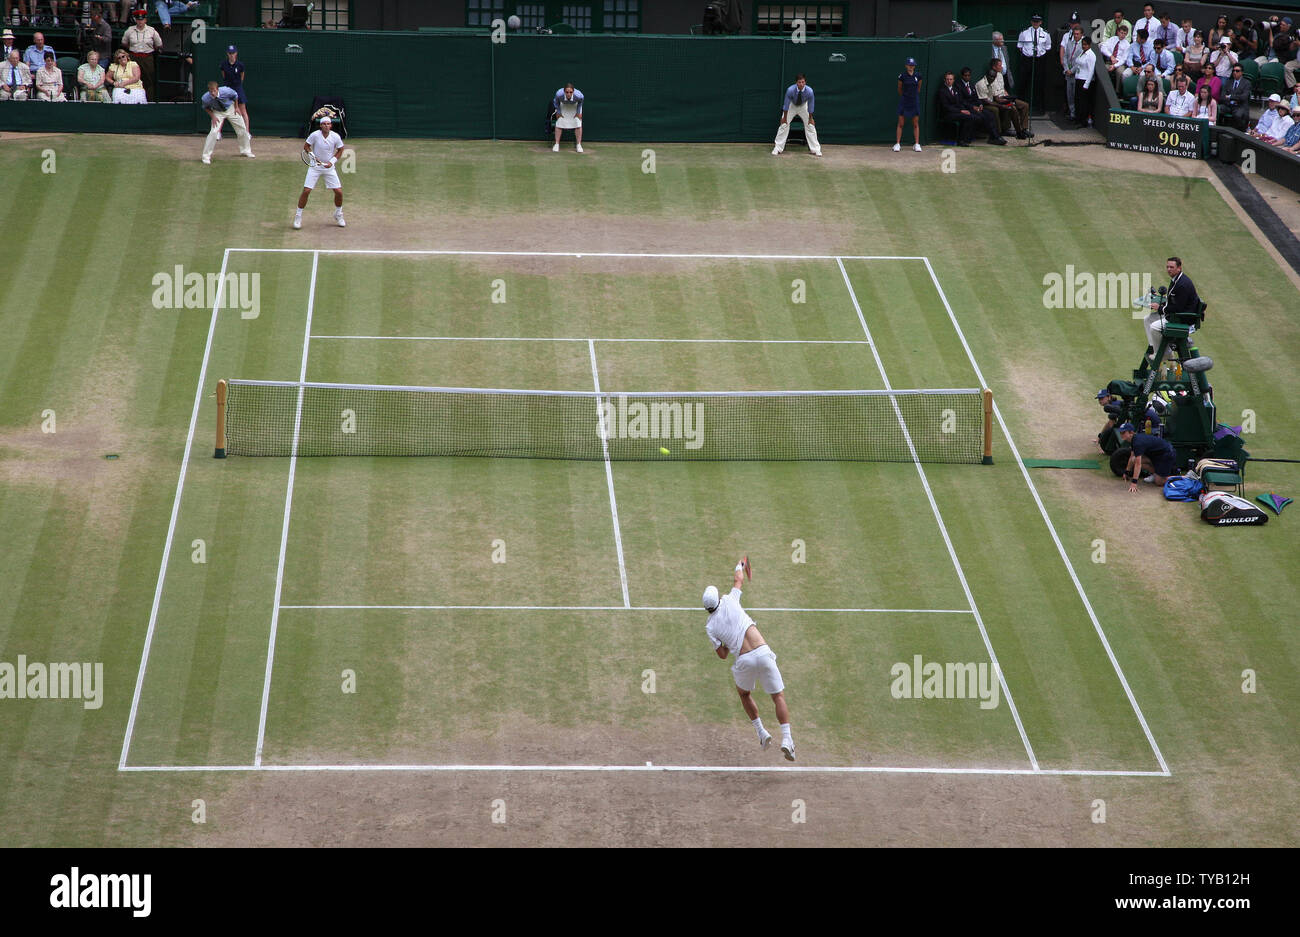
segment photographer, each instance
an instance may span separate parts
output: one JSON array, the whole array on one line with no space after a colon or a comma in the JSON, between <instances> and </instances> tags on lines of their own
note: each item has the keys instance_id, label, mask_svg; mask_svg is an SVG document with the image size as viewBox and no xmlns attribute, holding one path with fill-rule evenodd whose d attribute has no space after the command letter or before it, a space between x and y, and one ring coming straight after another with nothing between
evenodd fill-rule
<instances>
[{"instance_id":1,"label":"photographer","mask_svg":"<svg viewBox=\"0 0 1300 937\"><path fill-rule=\"evenodd\" d=\"M1149 343L1147 358L1154 364L1160 336L1166 319L1178 319L1195 315L1200 309L1200 300L1193 283L1183 272L1181 259L1175 256L1167 259L1166 270L1172 280L1161 302L1152 302L1149 307L1151 311L1143 321Z\"/></svg>"}]
</instances>

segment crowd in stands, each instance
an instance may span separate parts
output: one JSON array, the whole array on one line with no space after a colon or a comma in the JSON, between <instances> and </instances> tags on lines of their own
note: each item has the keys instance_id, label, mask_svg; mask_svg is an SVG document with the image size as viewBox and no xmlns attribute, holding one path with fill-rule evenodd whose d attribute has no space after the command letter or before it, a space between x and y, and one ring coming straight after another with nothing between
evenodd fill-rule
<instances>
[{"instance_id":1,"label":"crowd in stands","mask_svg":"<svg viewBox=\"0 0 1300 937\"><path fill-rule=\"evenodd\" d=\"M1300 144L1300 129L1288 115L1298 112L1297 77L1300 72L1300 35L1290 16L1275 14L1257 22L1248 16L1220 14L1210 30L1199 29L1190 17L1177 22L1147 3L1136 23L1130 23L1122 9L1116 9L1103 29L1104 40L1098 44L1099 60L1116 89L1122 106L1137 110L1197 118L1247 131L1250 126L1250 102L1253 97L1264 98L1259 120L1265 129L1250 128L1251 135L1295 152Z\"/></svg>"},{"instance_id":2,"label":"crowd in stands","mask_svg":"<svg viewBox=\"0 0 1300 937\"><path fill-rule=\"evenodd\" d=\"M75 0L8 0L14 5L3 29L0 51L0 101L80 101L114 103L145 103L158 100L156 59L164 47L160 31L148 23L148 10L131 2L79 2ZM31 42L23 51L18 48L14 27L34 27L47 23L52 28L77 27L76 49L54 50L39 29L31 33ZM198 5L197 0L156 0L153 6L164 31L171 29L173 16L189 13Z\"/></svg>"}]
</instances>

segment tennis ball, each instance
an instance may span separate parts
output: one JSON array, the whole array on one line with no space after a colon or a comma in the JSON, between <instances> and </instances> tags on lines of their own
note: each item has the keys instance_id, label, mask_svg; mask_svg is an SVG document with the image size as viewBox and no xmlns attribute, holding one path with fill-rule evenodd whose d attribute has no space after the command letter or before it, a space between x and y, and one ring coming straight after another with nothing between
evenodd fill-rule
<instances>
[{"instance_id":1,"label":"tennis ball","mask_svg":"<svg viewBox=\"0 0 1300 937\"><path fill-rule=\"evenodd\" d=\"M660 447L659 452L664 455L670 455L670 450L665 447Z\"/></svg>"}]
</instances>

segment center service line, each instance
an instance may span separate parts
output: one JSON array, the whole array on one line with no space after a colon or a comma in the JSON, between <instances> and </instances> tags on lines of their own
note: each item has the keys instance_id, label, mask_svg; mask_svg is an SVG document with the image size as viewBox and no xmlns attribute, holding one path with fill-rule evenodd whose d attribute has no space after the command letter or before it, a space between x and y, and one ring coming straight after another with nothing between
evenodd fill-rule
<instances>
[{"instance_id":1,"label":"center service line","mask_svg":"<svg viewBox=\"0 0 1300 937\"><path fill-rule=\"evenodd\" d=\"M594 340L588 339L592 373L596 397L597 425L602 444L605 471L612 516L621 587L624 608L630 608L630 604L622 543L610 461L604 415L601 410L600 387L594 344Z\"/></svg>"}]
</instances>

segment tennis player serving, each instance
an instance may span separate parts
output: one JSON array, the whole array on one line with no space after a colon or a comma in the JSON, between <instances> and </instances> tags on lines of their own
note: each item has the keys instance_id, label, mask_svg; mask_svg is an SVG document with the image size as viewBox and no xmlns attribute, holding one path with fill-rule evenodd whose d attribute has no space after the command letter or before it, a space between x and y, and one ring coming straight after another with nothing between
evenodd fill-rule
<instances>
[{"instance_id":1,"label":"tennis player serving","mask_svg":"<svg viewBox=\"0 0 1300 937\"><path fill-rule=\"evenodd\" d=\"M751 696L757 681L772 696L782 735L781 750L787 760L795 761L795 750L791 732L790 716L784 695L784 685L776 663L776 657L740 603L742 578L751 572L748 558L744 556L734 569L733 587L727 595L720 597L716 586L708 586L703 595L703 605L708 614L706 632L719 658L725 660L730 652L734 651L736 658L731 668L743 708L756 730L761 748L767 750L773 737L764 729L756 704Z\"/></svg>"},{"instance_id":2,"label":"tennis player serving","mask_svg":"<svg viewBox=\"0 0 1300 937\"><path fill-rule=\"evenodd\" d=\"M314 131L307 137L302 150L302 157L308 168L292 225L296 229L301 228L303 211L307 204L308 199L318 180L324 178L326 186L334 192L334 219L340 227L346 226L342 211L343 200L341 183L334 165L344 149L342 138L332 130L332 118L322 117L319 122L319 129Z\"/></svg>"}]
</instances>

